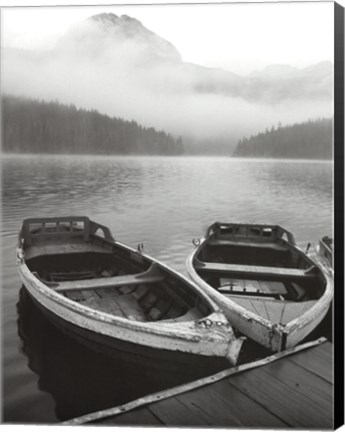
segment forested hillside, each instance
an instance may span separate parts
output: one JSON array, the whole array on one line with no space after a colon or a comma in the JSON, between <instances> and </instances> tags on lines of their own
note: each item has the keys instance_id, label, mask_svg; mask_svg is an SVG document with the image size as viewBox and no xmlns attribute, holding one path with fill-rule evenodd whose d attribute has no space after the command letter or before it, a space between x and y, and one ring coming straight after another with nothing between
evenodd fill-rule
<instances>
[{"instance_id":1,"label":"forested hillside","mask_svg":"<svg viewBox=\"0 0 345 432\"><path fill-rule=\"evenodd\" d=\"M274 128L267 130L263 133L240 140L232 156L243 157L261 157L284 158L323 159L332 159L332 119L319 119L289 126Z\"/></svg>"},{"instance_id":2,"label":"forested hillside","mask_svg":"<svg viewBox=\"0 0 345 432\"><path fill-rule=\"evenodd\" d=\"M57 102L47 102L10 96L2 96L2 151L13 153L47 153L54 154L58 153L73 154L115 154L176 155L183 153L182 138L175 139L170 135L152 128L144 128L134 121L128 121L103 115L94 110L90 111L82 109L78 109L72 105L63 105Z\"/></svg>"}]
</instances>

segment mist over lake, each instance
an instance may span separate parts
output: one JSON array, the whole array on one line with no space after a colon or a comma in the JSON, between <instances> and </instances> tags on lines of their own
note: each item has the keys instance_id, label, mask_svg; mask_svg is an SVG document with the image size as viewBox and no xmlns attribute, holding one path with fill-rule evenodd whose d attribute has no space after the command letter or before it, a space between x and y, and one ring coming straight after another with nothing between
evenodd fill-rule
<instances>
[{"instance_id":1,"label":"mist over lake","mask_svg":"<svg viewBox=\"0 0 345 432\"><path fill-rule=\"evenodd\" d=\"M3 50L3 91L8 94L74 105L78 108L98 111L109 116L138 122L145 127L152 127L183 138L190 152L211 154L231 152L241 138L281 124L285 125L333 115L332 89L333 83L333 63L323 57L303 68L290 64L275 64L276 53L272 55L272 62L245 75L236 74L229 68L225 69L205 66L185 61L179 51L170 41L153 32L135 17L110 13L99 13L77 23L66 30L53 47L47 50L19 49L5 46ZM231 54L231 46L240 42L229 41L230 47L224 42L224 57ZM209 42L212 47L212 31Z\"/></svg>"}]
</instances>

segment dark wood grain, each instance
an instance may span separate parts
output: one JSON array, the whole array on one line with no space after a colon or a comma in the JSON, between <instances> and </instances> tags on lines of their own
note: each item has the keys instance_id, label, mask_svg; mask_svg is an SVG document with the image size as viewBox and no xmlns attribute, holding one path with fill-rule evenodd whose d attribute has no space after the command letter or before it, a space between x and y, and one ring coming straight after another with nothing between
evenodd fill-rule
<instances>
[{"instance_id":1,"label":"dark wood grain","mask_svg":"<svg viewBox=\"0 0 345 432\"><path fill-rule=\"evenodd\" d=\"M333 384L333 348L331 343L328 342L316 347L312 350L307 350L303 353L299 353L289 358L289 361L299 365L304 368L310 371L332 384Z\"/></svg>"},{"instance_id":2,"label":"dark wood grain","mask_svg":"<svg viewBox=\"0 0 345 432\"><path fill-rule=\"evenodd\" d=\"M169 397L159 400L155 397L152 402L123 414L116 415L100 422L106 424L148 425L221 427L285 429L289 428L308 429L333 429L333 386L331 378L333 345L327 341L311 348L283 357L276 361L263 363L260 367L245 370L236 374L225 375L222 379L201 387L186 386L183 392L173 394Z\"/></svg>"},{"instance_id":3,"label":"dark wood grain","mask_svg":"<svg viewBox=\"0 0 345 432\"><path fill-rule=\"evenodd\" d=\"M178 399L186 405L191 407L198 414L203 411L213 421L212 425L223 426L235 426L239 425L243 427L287 428L287 424L276 416L265 409L235 387L231 385L231 380L226 380L217 383L204 389L201 389L178 396ZM217 405L223 412L222 416L215 415L214 411L207 407L212 406L211 401L215 401ZM202 399L203 392L205 394Z\"/></svg>"},{"instance_id":4,"label":"dark wood grain","mask_svg":"<svg viewBox=\"0 0 345 432\"><path fill-rule=\"evenodd\" d=\"M189 409L189 407L182 404L178 398L171 398L154 404L150 406L150 410L160 419L167 425L176 426L204 426L206 421L206 425L213 425L211 417L208 422L205 417L203 418L194 411Z\"/></svg>"},{"instance_id":5,"label":"dark wood grain","mask_svg":"<svg viewBox=\"0 0 345 432\"><path fill-rule=\"evenodd\" d=\"M332 395L333 389L332 385L319 377L287 359L284 359L280 361L245 373L231 378L231 384L268 410L276 415L292 427L301 428L332 428L332 414L333 410Z\"/></svg>"},{"instance_id":6,"label":"dark wood grain","mask_svg":"<svg viewBox=\"0 0 345 432\"><path fill-rule=\"evenodd\" d=\"M109 417L104 419L100 422L95 422L95 424L114 425L126 425L131 426L129 425L138 426L162 426L164 423L157 418L147 407L142 407L135 410L119 415L115 417Z\"/></svg>"}]
</instances>

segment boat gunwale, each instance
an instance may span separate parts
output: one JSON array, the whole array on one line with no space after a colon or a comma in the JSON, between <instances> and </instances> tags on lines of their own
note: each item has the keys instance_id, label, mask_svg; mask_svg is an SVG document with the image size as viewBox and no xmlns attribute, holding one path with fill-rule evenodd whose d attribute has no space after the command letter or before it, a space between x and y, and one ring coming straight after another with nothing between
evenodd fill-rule
<instances>
[{"instance_id":1,"label":"boat gunwale","mask_svg":"<svg viewBox=\"0 0 345 432\"><path fill-rule=\"evenodd\" d=\"M329 273L324 265L310 256L307 256L296 244L292 244L282 239L288 247L307 258L312 264L317 266L325 280L326 284L325 290L321 297L316 300L315 304L300 315L286 324L272 324L272 322L252 312L235 302L230 297L226 297L208 284L201 278L194 268L193 260L203 247L207 245L209 237L204 237L200 239L199 244L191 250L187 257L186 262L187 271L192 280L202 286L209 295L218 299L222 303L229 303L230 307L243 315L248 320L255 320L265 327L282 335L284 332L288 334L299 328L304 327L313 321L315 315L324 310L325 307L331 303L333 296L333 280ZM244 226L248 224L235 224ZM257 223L255 226L259 226Z\"/></svg>"}]
</instances>

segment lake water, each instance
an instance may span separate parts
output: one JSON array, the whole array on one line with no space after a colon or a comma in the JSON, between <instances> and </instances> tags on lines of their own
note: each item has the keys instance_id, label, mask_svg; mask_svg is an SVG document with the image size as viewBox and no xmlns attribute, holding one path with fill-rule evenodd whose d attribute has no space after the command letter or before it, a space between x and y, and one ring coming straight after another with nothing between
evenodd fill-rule
<instances>
[{"instance_id":1,"label":"lake water","mask_svg":"<svg viewBox=\"0 0 345 432\"><path fill-rule=\"evenodd\" d=\"M333 166L332 162L247 160L226 158L120 157L33 156L27 157L7 156L2 159L2 349L3 422L56 422L118 404L179 382L162 374L145 375L145 370L92 351L71 341L50 325L26 296L16 270L15 251L18 228L25 217L61 215L85 215L109 227L117 240L134 247L140 242L144 242L145 252L164 261L177 270L185 273L185 259L192 246L192 239L202 236L207 226L215 220L256 223L278 223L293 232L298 243L304 248L308 242L316 242L324 235L332 235L333 223Z\"/></svg>"}]
</instances>

